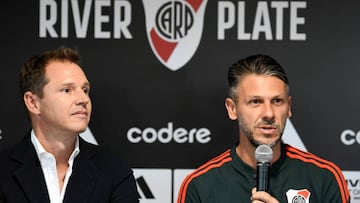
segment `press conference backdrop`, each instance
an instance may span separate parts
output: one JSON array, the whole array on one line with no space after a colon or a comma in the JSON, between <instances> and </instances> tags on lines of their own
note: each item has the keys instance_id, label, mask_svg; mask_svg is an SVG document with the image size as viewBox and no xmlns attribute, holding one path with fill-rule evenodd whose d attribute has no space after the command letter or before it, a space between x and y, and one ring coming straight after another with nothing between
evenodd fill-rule
<instances>
[{"instance_id":1,"label":"press conference backdrop","mask_svg":"<svg viewBox=\"0 0 360 203\"><path fill-rule=\"evenodd\" d=\"M290 80L293 116L288 121L283 141L337 163L344 172L353 202L360 202L360 128L358 115L360 111L359 77L360 39L360 2L355 0L341 1L274 1L180 0L43 0L21 1L3 0L0 7L1 43L0 89L1 93L0 122L0 149L4 149L20 140L30 128L17 88L18 73L21 66L30 55L63 45L79 49L82 57L82 64L92 85L91 95L94 107L89 129L81 135L92 142L113 150L123 156L133 167L142 203L164 203L175 202L182 179L196 167L235 144L238 138L237 122L228 120L224 104L227 93L227 70L230 65L248 55L260 53L272 55L286 70Z\"/></svg>"}]
</instances>

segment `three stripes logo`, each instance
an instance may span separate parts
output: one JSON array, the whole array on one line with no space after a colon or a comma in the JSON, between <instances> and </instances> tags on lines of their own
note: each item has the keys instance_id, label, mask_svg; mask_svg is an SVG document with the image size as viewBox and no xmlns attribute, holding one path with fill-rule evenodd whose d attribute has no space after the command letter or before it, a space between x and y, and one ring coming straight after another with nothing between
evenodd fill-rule
<instances>
[{"instance_id":1,"label":"three stripes logo","mask_svg":"<svg viewBox=\"0 0 360 203\"><path fill-rule=\"evenodd\" d=\"M196 51L200 42L202 34L205 9L208 0L142 0L143 2L145 12L147 36L152 50L160 62L172 71L176 71L185 65L192 57Z\"/></svg>"},{"instance_id":2,"label":"three stripes logo","mask_svg":"<svg viewBox=\"0 0 360 203\"><path fill-rule=\"evenodd\" d=\"M167 203L172 202L172 186L171 188L172 182L172 169L146 169L133 169L135 178L137 185L138 194L139 198L142 203Z\"/></svg>"},{"instance_id":3,"label":"three stripes logo","mask_svg":"<svg viewBox=\"0 0 360 203\"><path fill-rule=\"evenodd\" d=\"M133 170L137 185L138 195L141 203L175 203L177 199L179 189L183 180L193 169L180 169L144 168L134 168Z\"/></svg>"},{"instance_id":4,"label":"three stripes logo","mask_svg":"<svg viewBox=\"0 0 360 203\"><path fill-rule=\"evenodd\" d=\"M146 182L143 176L139 176L141 177L136 178L136 180L138 187L143 194L144 196L143 198L139 193L138 195L141 200L141 198L150 199L155 199L155 198L149 186Z\"/></svg>"}]
</instances>

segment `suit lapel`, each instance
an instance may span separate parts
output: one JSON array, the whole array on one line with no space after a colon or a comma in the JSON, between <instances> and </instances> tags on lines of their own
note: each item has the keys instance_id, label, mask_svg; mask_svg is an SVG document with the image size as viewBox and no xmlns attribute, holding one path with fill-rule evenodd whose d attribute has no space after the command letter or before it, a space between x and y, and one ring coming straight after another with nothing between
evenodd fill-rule
<instances>
[{"instance_id":1,"label":"suit lapel","mask_svg":"<svg viewBox=\"0 0 360 203\"><path fill-rule=\"evenodd\" d=\"M13 159L18 165L18 169L14 173L15 178L18 180L20 186L23 190L30 202L49 202L48 192L47 191L45 179L44 179L40 164L35 151L30 140L30 136L27 136L18 146L15 151L13 155Z\"/></svg>"},{"instance_id":2,"label":"suit lapel","mask_svg":"<svg viewBox=\"0 0 360 203\"><path fill-rule=\"evenodd\" d=\"M64 202L69 202L86 203L93 192L95 187L96 183L100 176L100 172L95 166L92 159L96 154L96 148L95 148L84 141L80 137L80 152L78 156L74 161L73 171L67 186L65 195Z\"/></svg>"}]
</instances>

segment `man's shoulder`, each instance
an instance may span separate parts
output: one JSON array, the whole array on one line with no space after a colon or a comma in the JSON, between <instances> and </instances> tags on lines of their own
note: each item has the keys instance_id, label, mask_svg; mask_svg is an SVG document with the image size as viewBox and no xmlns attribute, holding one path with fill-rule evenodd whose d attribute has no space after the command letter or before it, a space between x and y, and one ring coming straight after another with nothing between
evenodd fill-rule
<instances>
[{"instance_id":1,"label":"man's shoulder","mask_svg":"<svg viewBox=\"0 0 360 203\"><path fill-rule=\"evenodd\" d=\"M29 137L25 137L23 138L17 142L6 147L0 150L0 160L6 160L11 158L15 153L18 154L24 154L29 155L27 154L31 148L31 143Z\"/></svg>"},{"instance_id":2,"label":"man's shoulder","mask_svg":"<svg viewBox=\"0 0 360 203\"><path fill-rule=\"evenodd\" d=\"M80 158L82 163L85 159L93 163L99 170L106 171L107 173L111 173L113 172L117 173L122 172L127 173L131 173L131 168L128 162L128 161L125 160L123 156L113 150L108 149L101 146L92 144L84 141L81 145L80 150L79 158Z\"/></svg>"},{"instance_id":3,"label":"man's shoulder","mask_svg":"<svg viewBox=\"0 0 360 203\"><path fill-rule=\"evenodd\" d=\"M4 149L1 149L0 152L0 159L1 163L3 163L10 160L15 148L14 146L10 146L12 147L8 147Z\"/></svg>"},{"instance_id":4,"label":"man's shoulder","mask_svg":"<svg viewBox=\"0 0 360 203\"><path fill-rule=\"evenodd\" d=\"M286 149L286 155L288 163L287 166L288 170L295 171L293 170L299 171L303 171L297 174L305 174L310 177L307 179L315 180L316 184L320 183L321 188L325 182L327 192L329 192L329 188L333 188L336 192L340 191L344 202L349 199L349 195L346 182L341 170L338 165L333 162L320 157L312 153L303 151L289 145L285 145Z\"/></svg>"},{"instance_id":5,"label":"man's shoulder","mask_svg":"<svg viewBox=\"0 0 360 203\"><path fill-rule=\"evenodd\" d=\"M191 182L192 181L199 181L210 180L215 177L217 173L221 170L225 170L223 169L226 168L227 164L231 162L232 160L231 154L231 150L229 149L217 156L209 160L200 166L187 176L187 181Z\"/></svg>"},{"instance_id":6,"label":"man's shoulder","mask_svg":"<svg viewBox=\"0 0 360 203\"><path fill-rule=\"evenodd\" d=\"M323 158L310 152L307 152L296 148L292 146L287 144L286 146L285 144L286 150L286 156L290 161L297 162L301 167L304 166L308 166L305 168L309 169L313 168L314 170L318 169L320 171L326 171L334 173L334 172L341 173L341 171L339 167L333 162L329 160Z\"/></svg>"}]
</instances>

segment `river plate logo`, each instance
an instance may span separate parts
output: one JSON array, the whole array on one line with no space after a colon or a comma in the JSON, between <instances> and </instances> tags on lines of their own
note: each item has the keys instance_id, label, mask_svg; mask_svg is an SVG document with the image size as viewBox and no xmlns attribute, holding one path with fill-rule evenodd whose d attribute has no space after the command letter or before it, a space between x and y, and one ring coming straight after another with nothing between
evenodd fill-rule
<instances>
[{"instance_id":1,"label":"river plate logo","mask_svg":"<svg viewBox=\"0 0 360 203\"><path fill-rule=\"evenodd\" d=\"M176 71L185 65L192 57L196 51L200 42L203 30L205 7L206 9L207 0L142 0L144 7L147 36L153 52L161 63L171 70Z\"/></svg>"}]
</instances>

